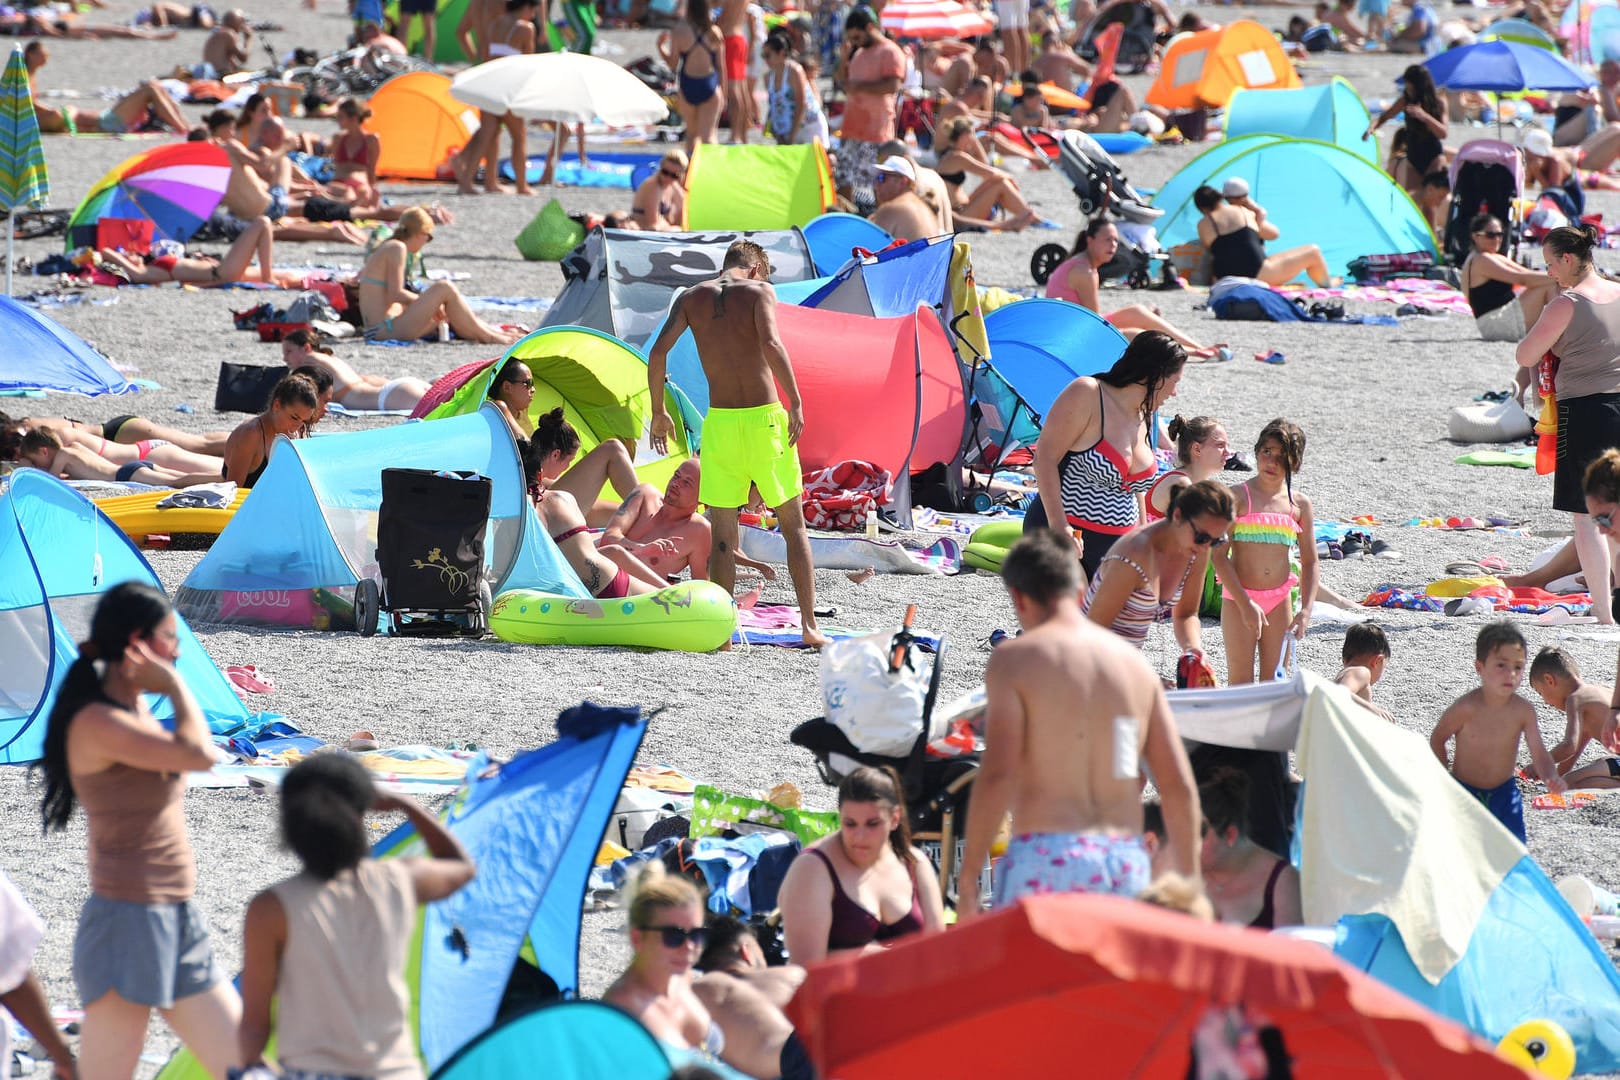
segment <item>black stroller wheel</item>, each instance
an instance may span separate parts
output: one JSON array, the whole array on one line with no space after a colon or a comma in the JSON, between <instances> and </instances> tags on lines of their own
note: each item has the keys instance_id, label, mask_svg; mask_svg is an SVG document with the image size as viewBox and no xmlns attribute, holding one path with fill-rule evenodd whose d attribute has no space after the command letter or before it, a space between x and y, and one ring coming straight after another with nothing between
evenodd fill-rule
<instances>
[{"instance_id":1,"label":"black stroller wheel","mask_svg":"<svg viewBox=\"0 0 1620 1080\"><path fill-rule=\"evenodd\" d=\"M1037 285L1044 286L1057 266L1068 257L1069 251L1060 244L1043 244L1032 253L1030 266L1032 278Z\"/></svg>"},{"instance_id":2,"label":"black stroller wheel","mask_svg":"<svg viewBox=\"0 0 1620 1080\"><path fill-rule=\"evenodd\" d=\"M377 630L381 606L380 591L375 581L368 578L360 580L356 589L354 601L354 615L358 632L363 637L373 637Z\"/></svg>"}]
</instances>

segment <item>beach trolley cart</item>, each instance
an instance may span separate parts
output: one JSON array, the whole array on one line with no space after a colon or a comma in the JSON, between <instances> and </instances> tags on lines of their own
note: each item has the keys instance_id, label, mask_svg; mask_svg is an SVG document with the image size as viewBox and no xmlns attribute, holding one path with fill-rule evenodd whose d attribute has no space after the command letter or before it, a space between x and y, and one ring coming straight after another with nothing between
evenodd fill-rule
<instances>
[{"instance_id":1,"label":"beach trolley cart","mask_svg":"<svg viewBox=\"0 0 1620 1080\"><path fill-rule=\"evenodd\" d=\"M480 637L485 631L492 599L485 573L484 547L492 496L492 481L476 473L393 468L382 470L376 563L382 580L362 579L356 591L355 618L362 636L375 634L381 614L389 614L391 633L464 634Z\"/></svg>"}]
</instances>

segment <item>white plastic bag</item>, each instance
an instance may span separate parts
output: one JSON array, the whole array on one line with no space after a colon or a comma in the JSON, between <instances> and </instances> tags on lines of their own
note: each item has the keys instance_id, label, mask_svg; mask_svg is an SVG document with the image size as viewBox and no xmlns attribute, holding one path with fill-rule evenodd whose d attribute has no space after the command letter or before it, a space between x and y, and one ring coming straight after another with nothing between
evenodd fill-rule
<instances>
[{"instance_id":1,"label":"white plastic bag","mask_svg":"<svg viewBox=\"0 0 1620 1080\"><path fill-rule=\"evenodd\" d=\"M822 650L820 675L826 715L860 752L898 758L910 754L921 732L932 664L917 664L923 654L913 647L905 650L909 661L893 673L889 669L894 633L880 633L833 642Z\"/></svg>"}]
</instances>

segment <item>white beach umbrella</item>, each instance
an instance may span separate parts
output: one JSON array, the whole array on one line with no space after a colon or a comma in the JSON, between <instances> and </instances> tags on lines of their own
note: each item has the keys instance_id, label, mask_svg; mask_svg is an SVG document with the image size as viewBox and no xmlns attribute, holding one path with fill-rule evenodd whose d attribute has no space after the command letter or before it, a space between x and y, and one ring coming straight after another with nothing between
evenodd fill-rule
<instances>
[{"instance_id":1,"label":"white beach umbrella","mask_svg":"<svg viewBox=\"0 0 1620 1080\"><path fill-rule=\"evenodd\" d=\"M524 119L578 123L600 120L611 127L658 123L669 113L665 101L627 70L607 60L571 52L501 57L473 67L455 76L449 93L461 102L496 114L512 113Z\"/></svg>"}]
</instances>

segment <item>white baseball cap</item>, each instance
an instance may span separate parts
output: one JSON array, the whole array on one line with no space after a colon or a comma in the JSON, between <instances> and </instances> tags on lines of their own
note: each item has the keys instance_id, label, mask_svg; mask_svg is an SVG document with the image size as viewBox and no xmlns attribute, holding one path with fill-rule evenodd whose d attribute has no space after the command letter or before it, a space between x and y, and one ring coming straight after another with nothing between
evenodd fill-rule
<instances>
[{"instance_id":1,"label":"white baseball cap","mask_svg":"<svg viewBox=\"0 0 1620 1080\"><path fill-rule=\"evenodd\" d=\"M1553 149L1553 139L1551 133L1543 128L1531 128L1524 136L1522 140L1522 146L1528 153L1542 157L1551 156Z\"/></svg>"},{"instance_id":2,"label":"white baseball cap","mask_svg":"<svg viewBox=\"0 0 1620 1080\"><path fill-rule=\"evenodd\" d=\"M1223 182L1222 193L1227 199L1238 199L1247 197L1250 193L1250 187L1247 181L1240 177L1230 177Z\"/></svg>"},{"instance_id":3,"label":"white baseball cap","mask_svg":"<svg viewBox=\"0 0 1620 1080\"><path fill-rule=\"evenodd\" d=\"M873 169L878 172L886 172L902 176L915 184L916 178L915 170L911 161L903 156L895 155L873 165Z\"/></svg>"}]
</instances>

